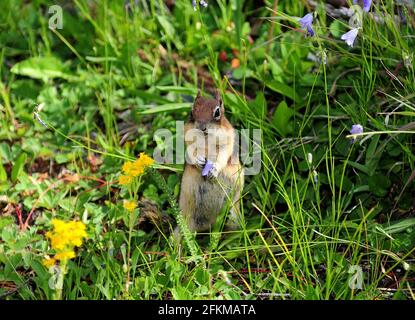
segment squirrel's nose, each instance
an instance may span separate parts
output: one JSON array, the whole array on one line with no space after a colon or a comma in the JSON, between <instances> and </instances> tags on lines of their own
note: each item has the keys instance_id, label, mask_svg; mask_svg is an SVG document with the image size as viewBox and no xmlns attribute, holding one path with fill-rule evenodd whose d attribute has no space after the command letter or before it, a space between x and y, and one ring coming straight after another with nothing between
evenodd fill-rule
<instances>
[{"instance_id":1,"label":"squirrel's nose","mask_svg":"<svg viewBox=\"0 0 415 320\"><path fill-rule=\"evenodd\" d=\"M205 132L207 128L206 129L206 124L202 123L200 123L200 127L199 125L201 131Z\"/></svg>"}]
</instances>

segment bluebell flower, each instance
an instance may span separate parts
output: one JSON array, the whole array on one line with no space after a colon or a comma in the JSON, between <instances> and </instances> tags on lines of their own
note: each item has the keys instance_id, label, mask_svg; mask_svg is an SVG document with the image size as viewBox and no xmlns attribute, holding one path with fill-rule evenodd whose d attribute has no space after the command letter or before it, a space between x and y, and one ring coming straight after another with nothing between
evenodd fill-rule
<instances>
[{"instance_id":1,"label":"bluebell flower","mask_svg":"<svg viewBox=\"0 0 415 320\"><path fill-rule=\"evenodd\" d=\"M302 28L307 30L307 32L310 36L314 36L315 33L312 27L313 19L313 14L311 13L309 13L299 20L299 22Z\"/></svg>"},{"instance_id":2,"label":"bluebell flower","mask_svg":"<svg viewBox=\"0 0 415 320\"><path fill-rule=\"evenodd\" d=\"M204 0L200 0L199 2L200 6L204 7L205 9L208 5L208 3ZM192 4L194 11L197 11L197 4L196 0L192 0Z\"/></svg>"},{"instance_id":3,"label":"bluebell flower","mask_svg":"<svg viewBox=\"0 0 415 320\"><path fill-rule=\"evenodd\" d=\"M345 41L348 46L353 47L354 43L355 40L358 34L359 28L354 28L341 36L341 39Z\"/></svg>"},{"instance_id":4,"label":"bluebell flower","mask_svg":"<svg viewBox=\"0 0 415 320\"><path fill-rule=\"evenodd\" d=\"M359 134L363 133L363 129L362 125L358 124L354 124L353 126L352 124L352 127L350 131L350 134ZM353 138L352 137L352 142L353 142L357 139Z\"/></svg>"},{"instance_id":5,"label":"bluebell flower","mask_svg":"<svg viewBox=\"0 0 415 320\"><path fill-rule=\"evenodd\" d=\"M200 5L206 8L208 5L208 3L206 1L202 0L200 0Z\"/></svg>"},{"instance_id":6,"label":"bluebell flower","mask_svg":"<svg viewBox=\"0 0 415 320\"><path fill-rule=\"evenodd\" d=\"M211 171L213 167L213 163L209 160L207 160L205 165L202 171L202 176L207 176L210 171Z\"/></svg>"},{"instance_id":7,"label":"bluebell flower","mask_svg":"<svg viewBox=\"0 0 415 320\"><path fill-rule=\"evenodd\" d=\"M364 0L363 3L363 9L365 12L369 12L372 4L372 0ZM357 4L358 0L353 0L353 4Z\"/></svg>"}]
</instances>

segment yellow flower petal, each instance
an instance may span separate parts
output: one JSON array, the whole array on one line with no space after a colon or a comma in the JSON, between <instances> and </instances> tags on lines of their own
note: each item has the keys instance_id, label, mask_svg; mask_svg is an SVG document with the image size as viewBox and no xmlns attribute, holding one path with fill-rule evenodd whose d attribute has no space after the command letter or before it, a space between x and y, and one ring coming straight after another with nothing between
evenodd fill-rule
<instances>
[{"instance_id":1,"label":"yellow flower petal","mask_svg":"<svg viewBox=\"0 0 415 320\"><path fill-rule=\"evenodd\" d=\"M124 163L123 168L122 166L122 170L125 174L129 175L133 167L133 162L129 162L131 161Z\"/></svg>"},{"instance_id":2,"label":"yellow flower petal","mask_svg":"<svg viewBox=\"0 0 415 320\"><path fill-rule=\"evenodd\" d=\"M56 259L52 258L48 259L43 259L43 261L42 262L45 267L49 268L56 264Z\"/></svg>"},{"instance_id":3,"label":"yellow flower petal","mask_svg":"<svg viewBox=\"0 0 415 320\"><path fill-rule=\"evenodd\" d=\"M127 175L124 175L120 176L119 180L119 184L124 185L130 184L132 182L133 178L132 176Z\"/></svg>"},{"instance_id":4,"label":"yellow flower petal","mask_svg":"<svg viewBox=\"0 0 415 320\"><path fill-rule=\"evenodd\" d=\"M66 222L62 220L57 219L53 219L52 222L53 227L53 231L48 231L46 234L46 238L50 240L52 248L57 251L62 251L69 248L71 249L75 246L80 247L84 238L87 238L86 228L85 224L79 221L72 221Z\"/></svg>"},{"instance_id":5,"label":"yellow flower petal","mask_svg":"<svg viewBox=\"0 0 415 320\"><path fill-rule=\"evenodd\" d=\"M122 167L122 170L125 175L125 177L121 178L120 176L120 184L125 184L130 183L130 179L132 179L132 177L136 177L144 173L145 169L150 166L154 163L154 159L153 159L142 152L140 155L138 159L133 162L129 161L124 163ZM126 177L129 176L129 178Z\"/></svg>"},{"instance_id":6,"label":"yellow flower petal","mask_svg":"<svg viewBox=\"0 0 415 320\"><path fill-rule=\"evenodd\" d=\"M68 251L60 252L55 255L55 259L58 260L66 260L71 259L75 257L75 252L72 250Z\"/></svg>"},{"instance_id":7,"label":"yellow flower petal","mask_svg":"<svg viewBox=\"0 0 415 320\"><path fill-rule=\"evenodd\" d=\"M134 201L130 201L124 200L123 206L127 211L132 212L134 211L137 206L136 202Z\"/></svg>"}]
</instances>

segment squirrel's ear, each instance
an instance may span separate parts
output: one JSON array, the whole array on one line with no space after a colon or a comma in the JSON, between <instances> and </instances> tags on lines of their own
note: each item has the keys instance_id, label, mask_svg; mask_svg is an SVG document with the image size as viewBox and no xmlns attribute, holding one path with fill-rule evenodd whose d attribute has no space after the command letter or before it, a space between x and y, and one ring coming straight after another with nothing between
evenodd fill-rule
<instances>
[{"instance_id":1,"label":"squirrel's ear","mask_svg":"<svg viewBox=\"0 0 415 320\"><path fill-rule=\"evenodd\" d=\"M215 98L218 102L219 101L221 107L223 107L223 101L219 90L217 89L216 88L215 94Z\"/></svg>"},{"instance_id":2,"label":"squirrel's ear","mask_svg":"<svg viewBox=\"0 0 415 320\"><path fill-rule=\"evenodd\" d=\"M201 98L201 93L200 89L198 89L197 96L195 98L194 102L192 106L192 110L194 108L198 99Z\"/></svg>"}]
</instances>

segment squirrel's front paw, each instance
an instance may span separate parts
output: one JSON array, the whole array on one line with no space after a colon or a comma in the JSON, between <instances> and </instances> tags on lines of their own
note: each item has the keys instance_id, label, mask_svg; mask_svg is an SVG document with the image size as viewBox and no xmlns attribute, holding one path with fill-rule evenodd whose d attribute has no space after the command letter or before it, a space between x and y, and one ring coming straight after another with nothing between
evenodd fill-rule
<instances>
[{"instance_id":1,"label":"squirrel's front paw","mask_svg":"<svg viewBox=\"0 0 415 320\"><path fill-rule=\"evenodd\" d=\"M217 178L219 174L219 172L215 164L213 164L212 167L207 174L207 178L210 179Z\"/></svg>"},{"instance_id":2,"label":"squirrel's front paw","mask_svg":"<svg viewBox=\"0 0 415 320\"><path fill-rule=\"evenodd\" d=\"M201 156L197 156L195 159L195 164L198 168L203 169L205 165L207 160L206 159L205 157Z\"/></svg>"}]
</instances>

